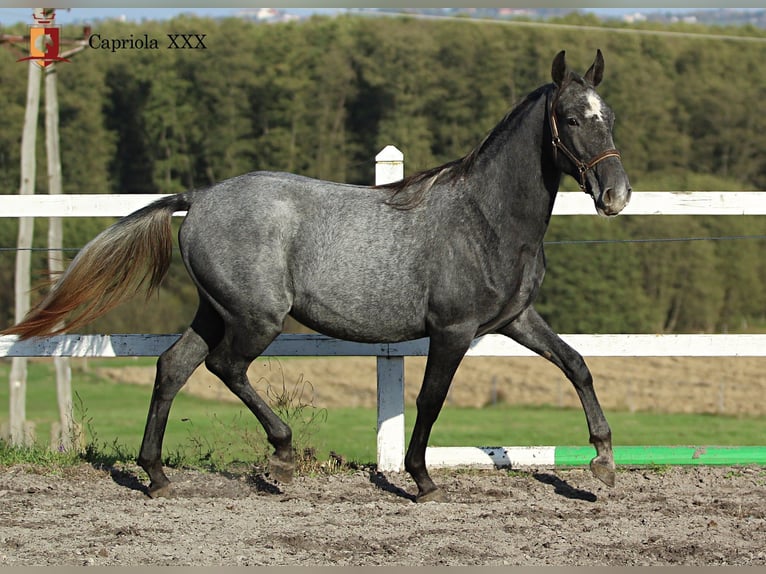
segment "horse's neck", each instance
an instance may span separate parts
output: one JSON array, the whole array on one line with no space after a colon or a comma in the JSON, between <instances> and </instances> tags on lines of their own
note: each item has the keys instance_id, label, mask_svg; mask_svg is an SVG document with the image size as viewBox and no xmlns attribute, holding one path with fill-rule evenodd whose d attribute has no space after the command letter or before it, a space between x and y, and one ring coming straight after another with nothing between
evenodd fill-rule
<instances>
[{"instance_id":1,"label":"horse's neck","mask_svg":"<svg viewBox=\"0 0 766 574\"><path fill-rule=\"evenodd\" d=\"M547 117L545 108L546 100L544 96L522 116L517 119L514 126L510 126L491 143L479 159L481 166L475 172L477 180L472 187L476 191L475 200L482 208L493 227L517 226L520 219L530 228L538 225L538 234L544 233L550 218L561 175L553 166L550 152L545 146L547 131L545 124Z\"/></svg>"}]
</instances>

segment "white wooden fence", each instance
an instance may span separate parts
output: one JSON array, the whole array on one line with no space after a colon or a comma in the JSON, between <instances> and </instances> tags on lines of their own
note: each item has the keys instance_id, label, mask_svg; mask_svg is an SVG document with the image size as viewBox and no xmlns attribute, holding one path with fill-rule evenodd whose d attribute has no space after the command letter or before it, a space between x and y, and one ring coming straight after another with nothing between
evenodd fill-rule
<instances>
[{"instance_id":1,"label":"white wooden fence","mask_svg":"<svg viewBox=\"0 0 766 574\"><path fill-rule=\"evenodd\" d=\"M404 356L426 356L428 348L427 339L398 343L365 344L338 340L320 335L282 334L266 349L264 356L377 356L378 422L377 455L378 469L385 471L402 471L405 451L404 418ZM601 356L624 357L647 356L766 356L766 335L678 335L610 334L604 335L566 334L561 337L586 357ZM80 335L72 334L19 342L15 336L0 336L0 357L49 357L60 356L83 357L158 356L178 339L177 334L157 335L130 334L124 335ZM623 215L766 215L766 192L635 192ZM0 195L0 217L63 217L124 216L161 196L155 195L89 195L34 196ZM497 449L428 447L427 463L436 467L467 463L495 465L497 461ZM467 356L535 356L532 352L503 336L489 335L475 339ZM376 184L394 181L403 177L403 155L395 147L389 145L376 156ZM553 215L594 214L592 199L580 192L559 192L554 208ZM517 465L526 462L510 461Z\"/></svg>"}]
</instances>

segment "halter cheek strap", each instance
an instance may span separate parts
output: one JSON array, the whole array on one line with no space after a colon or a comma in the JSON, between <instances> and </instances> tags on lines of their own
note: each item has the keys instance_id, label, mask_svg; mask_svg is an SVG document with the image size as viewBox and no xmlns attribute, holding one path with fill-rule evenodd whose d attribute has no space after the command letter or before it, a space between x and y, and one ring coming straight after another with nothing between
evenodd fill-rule
<instances>
[{"instance_id":1,"label":"halter cheek strap","mask_svg":"<svg viewBox=\"0 0 766 574\"><path fill-rule=\"evenodd\" d=\"M619 152L616 148L608 149L586 162L577 157L561 140L559 135L555 110L560 91L559 90L551 103L549 111L549 119L552 141L554 161L559 150L570 159L577 168L579 173L580 187L582 191L587 192L586 185L586 172L594 168L600 162L610 157L622 158Z\"/></svg>"}]
</instances>

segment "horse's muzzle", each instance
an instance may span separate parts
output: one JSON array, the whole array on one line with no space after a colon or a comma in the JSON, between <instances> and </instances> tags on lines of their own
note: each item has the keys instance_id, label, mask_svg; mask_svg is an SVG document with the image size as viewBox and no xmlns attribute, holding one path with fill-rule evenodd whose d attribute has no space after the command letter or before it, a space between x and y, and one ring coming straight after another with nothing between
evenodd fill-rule
<instances>
[{"instance_id":1,"label":"horse's muzzle","mask_svg":"<svg viewBox=\"0 0 766 574\"><path fill-rule=\"evenodd\" d=\"M620 184L604 188L599 194L595 201L595 205L598 213L603 216L615 216L619 214L629 202L632 194L632 189L629 184L620 182Z\"/></svg>"}]
</instances>

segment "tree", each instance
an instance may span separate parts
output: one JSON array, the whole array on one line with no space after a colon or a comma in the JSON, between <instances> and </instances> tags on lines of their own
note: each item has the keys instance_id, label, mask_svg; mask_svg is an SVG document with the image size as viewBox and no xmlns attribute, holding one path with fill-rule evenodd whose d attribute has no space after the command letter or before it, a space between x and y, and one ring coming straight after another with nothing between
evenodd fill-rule
<instances>
[{"instance_id":1,"label":"tree","mask_svg":"<svg viewBox=\"0 0 766 574\"><path fill-rule=\"evenodd\" d=\"M651 326L648 314L651 304L642 286L642 269L636 245L618 242L629 237L620 222L587 216L569 216L553 220L546 237L547 272L536 307L554 329L562 332L583 333L609 333L644 332Z\"/></svg>"},{"instance_id":2,"label":"tree","mask_svg":"<svg viewBox=\"0 0 766 574\"><path fill-rule=\"evenodd\" d=\"M118 193L156 193L156 186L154 180L154 159L151 155L145 115L145 110L150 93L152 83L149 79L138 76L125 65L117 65L109 70L105 79L108 93L104 105L107 129L111 130L117 143L110 167L113 192Z\"/></svg>"}]
</instances>

